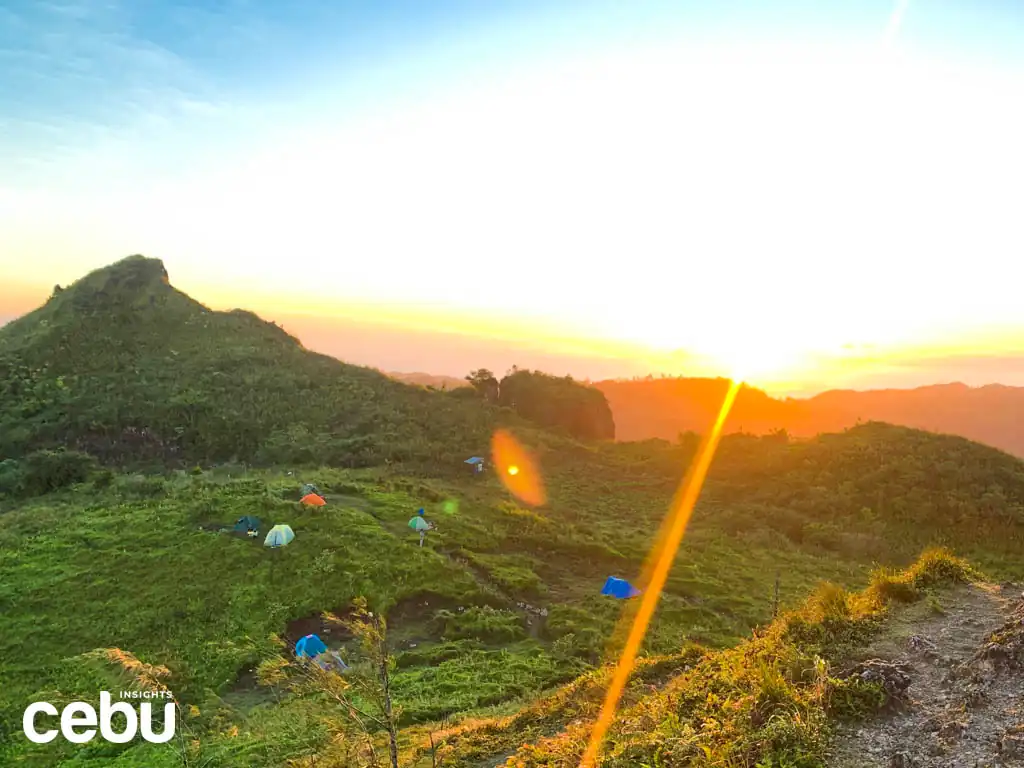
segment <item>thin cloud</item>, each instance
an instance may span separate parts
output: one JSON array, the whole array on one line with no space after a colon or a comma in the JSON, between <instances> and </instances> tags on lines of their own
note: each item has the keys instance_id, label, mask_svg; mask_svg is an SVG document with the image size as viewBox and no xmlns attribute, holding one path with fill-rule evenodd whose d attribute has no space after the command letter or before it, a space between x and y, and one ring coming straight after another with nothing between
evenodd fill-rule
<instances>
[{"instance_id":1,"label":"thin cloud","mask_svg":"<svg viewBox=\"0 0 1024 768\"><path fill-rule=\"evenodd\" d=\"M896 0L895 7L890 17L882 38L882 46L887 49L893 45L901 29L906 14L910 4L910 0Z\"/></svg>"},{"instance_id":2,"label":"thin cloud","mask_svg":"<svg viewBox=\"0 0 1024 768\"><path fill-rule=\"evenodd\" d=\"M183 53L135 33L130 8L115 2L70 1L52 2L24 3L3 9L4 32L0 34L0 100L4 105L6 129L0 141L0 155L5 161L5 171L26 183L50 183L38 174L47 167L52 175L81 176L83 167L103 165L131 152L127 144L166 143L185 122L211 120L228 112L228 100L213 79Z\"/></svg>"}]
</instances>

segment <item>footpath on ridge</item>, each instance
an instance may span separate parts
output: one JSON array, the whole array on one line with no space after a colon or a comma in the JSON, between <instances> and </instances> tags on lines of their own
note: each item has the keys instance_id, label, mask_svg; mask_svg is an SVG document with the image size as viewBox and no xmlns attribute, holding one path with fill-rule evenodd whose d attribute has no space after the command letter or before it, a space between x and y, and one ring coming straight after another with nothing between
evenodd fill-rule
<instances>
[{"instance_id":1,"label":"footpath on ridge","mask_svg":"<svg viewBox=\"0 0 1024 768\"><path fill-rule=\"evenodd\" d=\"M838 768L1002 768L1024 765L1024 596L1019 585L986 585L970 584L938 596L900 618L894 617L889 630L857 656L862 675L883 679L886 687L897 694L894 705L867 721L838 726L827 765Z\"/></svg>"}]
</instances>

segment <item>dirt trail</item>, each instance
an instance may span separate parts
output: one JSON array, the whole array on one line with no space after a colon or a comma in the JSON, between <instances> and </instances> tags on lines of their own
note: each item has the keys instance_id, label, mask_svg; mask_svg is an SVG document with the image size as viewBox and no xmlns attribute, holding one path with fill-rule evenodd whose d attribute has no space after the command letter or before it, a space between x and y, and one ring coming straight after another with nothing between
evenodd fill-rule
<instances>
[{"instance_id":1,"label":"dirt trail","mask_svg":"<svg viewBox=\"0 0 1024 768\"><path fill-rule=\"evenodd\" d=\"M903 699L890 711L864 722L838 727L828 765L832 768L1024 768L1024 600L1019 586L970 585L942 596L938 601L919 604L892 622L891 630L859 656L864 668L879 673L896 688L904 688Z\"/></svg>"}]
</instances>

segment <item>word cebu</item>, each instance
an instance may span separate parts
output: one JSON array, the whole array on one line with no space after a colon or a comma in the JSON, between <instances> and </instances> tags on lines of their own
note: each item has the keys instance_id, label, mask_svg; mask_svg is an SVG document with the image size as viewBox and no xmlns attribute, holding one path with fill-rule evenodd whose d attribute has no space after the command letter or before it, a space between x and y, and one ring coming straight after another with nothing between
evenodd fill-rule
<instances>
[{"instance_id":1,"label":"word cebu","mask_svg":"<svg viewBox=\"0 0 1024 768\"><path fill-rule=\"evenodd\" d=\"M176 707L172 700L164 705L163 731L158 734L153 732L152 703L147 701L140 704L138 714L132 705L124 701L113 703L110 693L101 691L99 713L90 704L83 702L72 702L59 713L56 707L47 702L37 702L30 705L25 711L23 718L23 730L29 740L37 744L49 743L57 737L58 730L52 729L41 732L37 729L37 719L42 715L53 717L60 716L60 732L67 741L77 744L86 744L95 737L97 726L103 740L112 743L127 743L134 739L140 730L143 739L147 742L157 744L167 742L174 737ZM125 691L121 693L121 699L174 699L169 692ZM115 731L112 724L112 716L118 713L122 714L127 722L122 732Z\"/></svg>"}]
</instances>

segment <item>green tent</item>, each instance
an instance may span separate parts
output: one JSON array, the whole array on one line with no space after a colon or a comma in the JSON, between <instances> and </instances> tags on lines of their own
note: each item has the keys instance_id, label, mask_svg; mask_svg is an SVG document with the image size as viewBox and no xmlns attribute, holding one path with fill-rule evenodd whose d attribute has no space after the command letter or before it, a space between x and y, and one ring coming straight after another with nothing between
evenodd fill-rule
<instances>
[{"instance_id":1,"label":"green tent","mask_svg":"<svg viewBox=\"0 0 1024 768\"><path fill-rule=\"evenodd\" d=\"M283 547L290 543L296 536L289 525L281 525L275 525L268 533L264 542L264 546L275 548Z\"/></svg>"}]
</instances>

